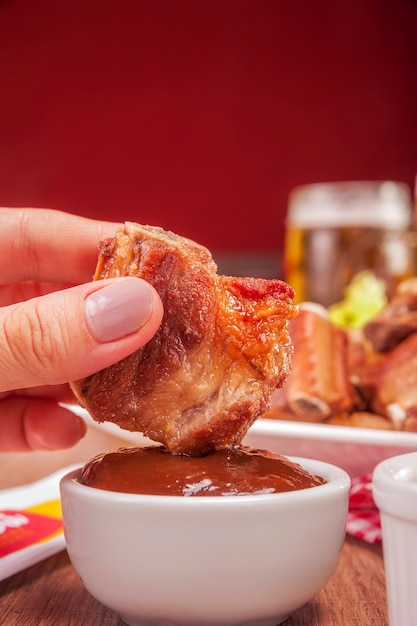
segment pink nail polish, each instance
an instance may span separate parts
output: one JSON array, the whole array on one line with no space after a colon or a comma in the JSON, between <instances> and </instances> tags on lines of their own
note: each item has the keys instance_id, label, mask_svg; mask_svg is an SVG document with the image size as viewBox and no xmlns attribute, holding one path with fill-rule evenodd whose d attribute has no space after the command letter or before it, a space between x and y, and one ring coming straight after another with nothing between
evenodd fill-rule
<instances>
[{"instance_id":1,"label":"pink nail polish","mask_svg":"<svg viewBox=\"0 0 417 626\"><path fill-rule=\"evenodd\" d=\"M132 277L126 277L91 294L86 298L85 307L87 322L93 336L100 342L111 342L137 331L146 324L152 312L153 298L150 285L141 279Z\"/></svg>"}]
</instances>

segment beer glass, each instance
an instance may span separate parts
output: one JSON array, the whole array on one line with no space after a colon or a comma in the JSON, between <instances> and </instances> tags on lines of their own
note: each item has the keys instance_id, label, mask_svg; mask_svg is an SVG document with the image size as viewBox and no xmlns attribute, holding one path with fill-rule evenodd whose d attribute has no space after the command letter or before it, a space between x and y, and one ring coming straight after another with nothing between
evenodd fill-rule
<instances>
[{"instance_id":1,"label":"beer glass","mask_svg":"<svg viewBox=\"0 0 417 626\"><path fill-rule=\"evenodd\" d=\"M311 184L295 188L290 194L287 214L284 256L284 268L285 280L295 289L297 302L310 301L319 303L327 307L342 300L345 288L360 271L372 270L376 277L384 280L388 298L392 294L397 284L403 279L415 274L413 234L411 229L413 213L411 191L407 184L390 181L350 181L343 182Z\"/></svg>"}]
</instances>

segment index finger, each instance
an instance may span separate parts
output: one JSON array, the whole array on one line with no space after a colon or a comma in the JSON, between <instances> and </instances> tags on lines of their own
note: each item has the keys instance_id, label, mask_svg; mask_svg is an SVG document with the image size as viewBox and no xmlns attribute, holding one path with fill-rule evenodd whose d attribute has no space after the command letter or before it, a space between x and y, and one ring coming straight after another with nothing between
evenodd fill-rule
<instances>
[{"instance_id":1,"label":"index finger","mask_svg":"<svg viewBox=\"0 0 417 626\"><path fill-rule=\"evenodd\" d=\"M2 253L0 257L0 284L6 284L18 281L29 280L75 283L87 282L92 279L98 256L97 248L99 241L113 236L120 224L106 221L99 221L55 210L35 208L0 208L0 229L2 233Z\"/></svg>"}]
</instances>

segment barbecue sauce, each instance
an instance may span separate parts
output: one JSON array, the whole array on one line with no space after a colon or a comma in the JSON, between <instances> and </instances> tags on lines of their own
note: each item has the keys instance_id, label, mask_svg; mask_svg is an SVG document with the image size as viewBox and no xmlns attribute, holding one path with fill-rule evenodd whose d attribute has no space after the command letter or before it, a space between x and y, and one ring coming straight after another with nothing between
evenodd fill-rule
<instances>
[{"instance_id":1,"label":"barbecue sauce","mask_svg":"<svg viewBox=\"0 0 417 626\"><path fill-rule=\"evenodd\" d=\"M312 475L300 466L277 454L244 446L218 450L201 457L173 455L164 446L150 446L138 448L122 448L116 451L99 455L85 465L79 480L82 484L100 489L126 493L179 496L232 496L273 493L291 491L309 488L325 483L324 479Z\"/></svg>"}]
</instances>

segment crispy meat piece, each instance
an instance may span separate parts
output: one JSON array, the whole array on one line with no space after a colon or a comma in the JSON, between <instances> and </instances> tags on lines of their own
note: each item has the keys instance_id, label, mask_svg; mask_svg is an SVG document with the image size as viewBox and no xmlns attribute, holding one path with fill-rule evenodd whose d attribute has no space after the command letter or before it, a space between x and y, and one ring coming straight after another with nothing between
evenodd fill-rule
<instances>
[{"instance_id":1,"label":"crispy meat piece","mask_svg":"<svg viewBox=\"0 0 417 626\"><path fill-rule=\"evenodd\" d=\"M289 408L297 417L310 421L318 421L326 418L333 414L338 413L352 409L354 393L349 377L347 365L347 335L343 330L333 325L328 319L326 310L318 304L301 304L299 314L290 325L289 329L294 349L291 372L283 390Z\"/></svg>"},{"instance_id":2,"label":"crispy meat piece","mask_svg":"<svg viewBox=\"0 0 417 626\"><path fill-rule=\"evenodd\" d=\"M367 411L357 411L350 413L344 413L333 415L323 423L334 425L347 426L357 428L366 428L384 430L394 430L394 424L388 417Z\"/></svg>"},{"instance_id":3,"label":"crispy meat piece","mask_svg":"<svg viewBox=\"0 0 417 626\"><path fill-rule=\"evenodd\" d=\"M388 353L375 369L374 375L375 385L375 393L372 403L372 407L375 411L388 416L400 427L409 410L417 406L417 333L414 333L401 342L397 347Z\"/></svg>"},{"instance_id":4,"label":"crispy meat piece","mask_svg":"<svg viewBox=\"0 0 417 626\"><path fill-rule=\"evenodd\" d=\"M367 338L372 344L375 350L382 352L388 352L394 348L411 334L417 332L417 278L411 278L400 283L395 293L390 301L379 314L378 314L364 326L364 333Z\"/></svg>"},{"instance_id":5,"label":"crispy meat piece","mask_svg":"<svg viewBox=\"0 0 417 626\"><path fill-rule=\"evenodd\" d=\"M282 385L289 372L292 350L288 329L289 321L296 315L296 307L291 303L294 293L291 287L278 280L225 277L217 274L217 266L207 250L160 228L128 223L113 238L101 244L95 280L118 276L138 276L148 281L156 288L164 303L164 316L161 327L151 341L129 357L85 379L71 384L79 401L97 422L111 421L128 430L141 432L152 439L162 443L173 453L200 455L215 449L234 446L240 442L251 424L268 409L274 389Z\"/></svg>"}]
</instances>

